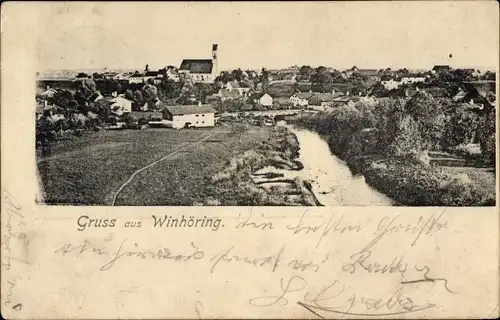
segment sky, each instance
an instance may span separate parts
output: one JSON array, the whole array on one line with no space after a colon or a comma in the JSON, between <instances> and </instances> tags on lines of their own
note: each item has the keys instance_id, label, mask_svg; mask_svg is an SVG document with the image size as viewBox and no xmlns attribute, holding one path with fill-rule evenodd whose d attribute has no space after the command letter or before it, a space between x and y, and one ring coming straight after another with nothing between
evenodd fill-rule
<instances>
[{"instance_id":1,"label":"sky","mask_svg":"<svg viewBox=\"0 0 500 320\"><path fill-rule=\"evenodd\" d=\"M211 58L212 43L219 44L219 70L234 69L284 68L294 65L329 66L340 69L356 66L360 68L389 68L428 69L437 64L446 64L456 68L465 67L497 69L498 59L498 5L496 1L450 2L446 1L378 2L353 2L218 2L104 3L42 3L38 12L37 47L39 70L120 68L142 70L146 64L155 69L171 65L179 66L183 58Z\"/></svg>"}]
</instances>

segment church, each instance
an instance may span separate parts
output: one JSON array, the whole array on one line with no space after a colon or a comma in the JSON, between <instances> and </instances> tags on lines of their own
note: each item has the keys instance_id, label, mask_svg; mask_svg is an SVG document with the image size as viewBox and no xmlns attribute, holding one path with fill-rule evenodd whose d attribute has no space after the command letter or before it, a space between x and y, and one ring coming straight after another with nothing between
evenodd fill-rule
<instances>
[{"instance_id":1,"label":"church","mask_svg":"<svg viewBox=\"0 0 500 320\"><path fill-rule=\"evenodd\" d=\"M192 79L194 83L213 83L215 79L218 75L218 68L217 53L218 45L213 43L212 52L212 59L184 59L182 62L178 72L183 75Z\"/></svg>"}]
</instances>

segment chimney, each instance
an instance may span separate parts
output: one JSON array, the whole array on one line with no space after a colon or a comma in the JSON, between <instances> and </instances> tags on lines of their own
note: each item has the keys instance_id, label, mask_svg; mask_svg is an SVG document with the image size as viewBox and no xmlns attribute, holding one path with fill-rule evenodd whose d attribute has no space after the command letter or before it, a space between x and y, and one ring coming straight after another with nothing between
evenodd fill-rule
<instances>
[{"instance_id":1,"label":"chimney","mask_svg":"<svg viewBox=\"0 0 500 320\"><path fill-rule=\"evenodd\" d=\"M198 102L198 107L201 107L202 105L201 101Z\"/></svg>"},{"instance_id":2,"label":"chimney","mask_svg":"<svg viewBox=\"0 0 500 320\"><path fill-rule=\"evenodd\" d=\"M218 58L217 60L218 51L217 53L218 48L218 44L213 44L212 51L212 56L213 68L212 72L214 76L214 78L218 76L219 76L218 65Z\"/></svg>"},{"instance_id":3,"label":"chimney","mask_svg":"<svg viewBox=\"0 0 500 320\"><path fill-rule=\"evenodd\" d=\"M117 91L113 91L112 94L113 97L117 97Z\"/></svg>"},{"instance_id":4,"label":"chimney","mask_svg":"<svg viewBox=\"0 0 500 320\"><path fill-rule=\"evenodd\" d=\"M335 95L335 89L332 89L332 94Z\"/></svg>"},{"instance_id":5,"label":"chimney","mask_svg":"<svg viewBox=\"0 0 500 320\"><path fill-rule=\"evenodd\" d=\"M49 90L50 89L50 85L47 85L46 88L46 90Z\"/></svg>"}]
</instances>

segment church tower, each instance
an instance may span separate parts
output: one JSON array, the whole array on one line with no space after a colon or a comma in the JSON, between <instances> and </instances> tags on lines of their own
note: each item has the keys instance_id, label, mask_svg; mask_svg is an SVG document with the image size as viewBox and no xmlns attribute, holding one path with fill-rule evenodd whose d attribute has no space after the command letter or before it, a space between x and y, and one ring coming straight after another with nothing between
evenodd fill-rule
<instances>
[{"instance_id":1,"label":"church tower","mask_svg":"<svg viewBox=\"0 0 500 320\"><path fill-rule=\"evenodd\" d=\"M218 44L213 44L212 50L212 54L213 72L214 78L219 76L218 63L218 59L217 54Z\"/></svg>"}]
</instances>

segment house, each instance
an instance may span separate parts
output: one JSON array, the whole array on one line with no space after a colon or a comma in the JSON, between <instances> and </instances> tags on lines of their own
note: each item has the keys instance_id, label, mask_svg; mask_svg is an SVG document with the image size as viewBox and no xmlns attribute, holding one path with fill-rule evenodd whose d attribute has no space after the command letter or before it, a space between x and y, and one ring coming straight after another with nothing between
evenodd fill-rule
<instances>
[{"instance_id":1,"label":"house","mask_svg":"<svg viewBox=\"0 0 500 320\"><path fill-rule=\"evenodd\" d=\"M120 95L120 96L103 97L103 98L99 100L99 104L106 106L110 108L112 112L118 115L121 115L125 113L131 113L132 111L132 105L133 101L127 99Z\"/></svg>"},{"instance_id":2,"label":"house","mask_svg":"<svg viewBox=\"0 0 500 320\"><path fill-rule=\"evenodd\" d=\"M218 103L218 102L222 101L221 97L216 94L212 94L205 97L205 102L208 104Z\"/></svg>"},{"instance_id":3,"label":"house","mask_svg":"<svg viewBox=\"0 0 500 320\"><path fill-rule=\"evenodd\" d=\"M404 84L422 83L425 82L426 78L425 77L417 76L405 76L401 78L401 83Z\"/></svg>"},{"instance_id":4,"label":"house","mask_svg":"<svg viewBox=\"0 0 500 320\"><path fill-rule=\"evenodd\" d=\"M334 94L330 93L314 93L311 97L308 102L309 106L323 106L323 107L331 105L335 97Z\"/></svg>"},{"instance_id":5,"label":"house","mask_svg":"<svg viewBox=\"0 0 500 320\"><path fill-rule=\"evenodd\" d=\"M247 96L250 90L249 86L244 82L239 83L236 81L230 81L225 85L225 89L231 91L235 90L239 92L240 95L244 97Z\"/></svg>"},{"instance_id":6,"label":"house","mask_svg":"<svg viewBox=\"0 0 500 320\"><path fill-rule=\"evenodd\" d=\"M332 94L349 95L356 87L351 84L337 83L333 83L332 86Z\"/></svg>"},{"instance_id":7,"label":"house","mask_svg":"<svg viewBox=\"0 0 500 320\"><path fill-rule=\"evenodd\" d=\"M162 83L163 79L163 77L155 77L153 80L153 82L155 85L158 84Z\"/></svg>"},{"instance_id":8,"label":"house","mask_svg":"<svg viewBox=\"0 0 500 320\"><path fill-rule=\"evenodd\" d=\"M298 93L294 93L290 98L291 103L295 106L308 106L308 102L309 100L313 95L313 93L311 92L296 92Z\"/></svg>"},{"instance_id":9,"label":"house","mask_svg":"<svg viewBox=\"0 0 500 320\"><path fill-rule=\"evenodd\" d=\"M432 70L433 73L447 72L452 70L450 66L446 65L435 65Z\"/></svg>"},{"instance_id":10,"label":"house","mask_svg":"<svg viewBox=\"0 0 500 320\"><path fill-rule=\"evenodd\" d=\"M220 89L218 93L219 98L220 96L221 101L232 100L236 99L241 98L241 96L238 90Z\"/></svg>"},{"instance_id":11,"label":"house","mask_svg":"<svg viewBox=\"0 0 500 320\"><path fill-rule=\"evenodd\" d=\"M159 76L159 72L157 71L146 71L144 74L143 78L143 82L147 83L150 81L148 80L153 80Z\"/></svg>"},{"instance_id":12,"label":"house","mask_svg":"<svg viewBox=\"0 0 500 320\"><path fill-rule=\"evenodd\" d=\"M43 98L53 98L58 91L55 89L54 89L49 86L47 86L45 91L38 93L38 97L39 96Z\"/></svg>"},{"instance_id":13,"label":"house","mask_svg":"<svg viewBox=\"0 0 500 320\"><path fill-rule=\"evenodd\" d=\"M156 101L148 103L149 102L144 103L144 105L139 109L142 111L157 110L161 108L161 102L160 100L156 100Z\"/></svg>"},{"instance_id":14,"label":"house","mask_svg":"<svg viewBox=\"0 0 500 320\"><path fill-rule=\"evenodd\" d=\"M216 111L212 107L208 105L178 105L174 106L166 106L163 110L163 118L171 123L172 127L177 129L189 127L213 127L215 124L215 115Z\"/></svg>"},{"instance_id":15,"label":"house","mask_svg":"<svg viewBox=\"0 0 500 320\"><path fill-rule=\"evenodd\" d=\"M390 90L397 89L402 84L400 80L400 79L395 78L397 79L390 77L392 76L383 76L381 79L381 84L383 85L385 89Z\"/></svg>"},{"instance_id":16,"label":"house","mask_svg":"<svg viewBox=\"0 0 500 320\"><path fill-rule=\"evenodd\" d=\"M251 98L254 104L263 106L267 107L271 107L273 104L273 100L272 96L265 92L259 92L261 93L256 93L251 96Z\"/></svg>"},{"instance_id":17,"label":"house","mask_svg":"<svg viewBox=\"0 0 500 320\"><path fill-rule=\"evenodd\" d=\"M189 77L196 83L213 83L218 74L218 70L217 51L218 45L214 44L212 48L212 59L184 59L182 62L178 71L180 73L187 77Z\"/></svg>"},{"instance_id":18,"label":"house","mask_svg":"<svg viewBox=\"0 0 500 320\"><path fill-rule=\"evenodd\" d=\"M167 79L172 80L175 82L179 82L180 80L179 73L173 68L167 68L166 75Z\"/></svg>"},{"instance_id":19,"label":"house","mask_svg":"<svg viewBox=\"0 0 500 320\"><path fill-rule=\"evenodd\" d=\"M129 84L137 84L144 83L144 76L141 74L138 73L131 75L128 79Z\"/></svg>"},{"instance_id":20,"label":"house","mask_svg":"<svg viewBox=\"0 0 500 320\"><path fill-rule=\"evenodd\" d=\"M380 79L380 74L378 70L379 69L358 69L357 72L362 75L366 76L372 79L379 81Z\"/></svg>"},{"instance_id":21,"label":"house","mask_svg":"<svg viewBox=\"0 0 500 320\"><path fill-rule=\"evenodd\" d=\"M354 97L346 96L335 96L337 97L333 97L332 101L327 105L329 105L333 107L338 107L350 104L350 103L354 103Z\"/></svg>"}]
</instances>

